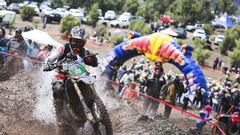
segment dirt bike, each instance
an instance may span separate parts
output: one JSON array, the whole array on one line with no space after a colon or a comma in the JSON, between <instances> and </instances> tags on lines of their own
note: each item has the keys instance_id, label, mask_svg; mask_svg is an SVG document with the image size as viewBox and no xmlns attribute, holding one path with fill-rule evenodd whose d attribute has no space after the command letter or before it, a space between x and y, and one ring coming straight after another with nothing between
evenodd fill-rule
<instances>
[{"instance_id":1,"label":"dirt bike","mask_svg":"<svg viewBox=\"0 0 240 135\"><path fill-rule=\"evenodd\" d=\"M62 74L63 72L66 77L65 86L65 93L67 105L67 109L69 114L72 118L76 120L81 119L80 113L83 113L80 111L83 111L85 119L89 122L90 122L95 132L95 134L100 135L111 135L113 134L113 130L111 121L109 117L109 115L105 106L100 98L97 94L94 87L94 83L97 77L92 75L86 70L86 66L82 59L78 56L78 60L73 61L69 62L65 62L60 64L56 63L52 65L52 69L58 68Z\"/></svg>"}]
</instances>

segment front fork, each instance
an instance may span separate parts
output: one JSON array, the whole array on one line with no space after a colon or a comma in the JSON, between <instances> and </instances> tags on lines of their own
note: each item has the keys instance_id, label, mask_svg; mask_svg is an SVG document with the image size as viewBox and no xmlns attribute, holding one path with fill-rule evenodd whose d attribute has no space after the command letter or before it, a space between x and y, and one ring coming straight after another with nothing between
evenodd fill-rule
<instances>
[{"instance_id":1,"label":"front fork","mask_svg":"<svg viewBox=\"0 0 240 135\"><path fill-rule=\"evenodd\" d=\"M92 112L91 111L85 102L86 101L84 97L82 95L80 88L79 88L77 83L72 79L71 80L76 91L79 97L80 102L83 106L84 113L85 113L87 118L91 123L95 123L96 122L94 117L93 116Z\"/></svg>"}]
</instances>

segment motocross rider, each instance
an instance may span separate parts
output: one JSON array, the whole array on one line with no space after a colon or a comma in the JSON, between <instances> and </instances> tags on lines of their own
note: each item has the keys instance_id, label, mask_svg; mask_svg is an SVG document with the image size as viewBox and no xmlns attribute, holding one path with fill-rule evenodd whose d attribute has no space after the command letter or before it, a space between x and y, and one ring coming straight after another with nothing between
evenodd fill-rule
<instances>
[{"instance_id":1,"label":"motocross rider","mask_svg":"<svg viewBox=\"0 0 240 135\"><path fill-rule=\"evenodd\" d=\"M84 46L86 42L87 35L84 28L80 26L76 26L71 29L70 34L69 43L64 44L66 45L61 46L55 50L46 58L44 67L43 71L48 71L52 70L51 68L51 64L56 61L57 62L68 60L72 61L77 59L76 55L79 55L83 60L85 64L93 67L97 67L98 65L98 60L96 56L91 52L87 49ZM64 126L67 124L64 120L64 92L64 78L65 80L64 74L58 73L55 80L54 80L52 84L53 92L54 103L55 111L57 119L57 123L59 128L59 131L62 135L64 131L65 132Z\"/></svg>"}]
</instances>

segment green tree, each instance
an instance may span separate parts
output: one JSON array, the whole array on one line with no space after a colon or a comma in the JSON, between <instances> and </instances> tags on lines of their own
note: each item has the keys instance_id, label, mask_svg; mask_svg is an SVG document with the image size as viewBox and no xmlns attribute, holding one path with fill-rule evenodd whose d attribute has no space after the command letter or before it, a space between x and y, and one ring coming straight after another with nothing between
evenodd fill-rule
<instances>
[{"instance_id":1,"label":"green tree","mask_svg":"<svg viewBox=\"0 0 240 135\"><path fill-rule=\"evenodd\" d=\"M175 0L146 0L142 3L141 3L136 14L140 16L141 16L147 20L147 22L156 21L159 19L160 14L164 14L165 12L168 8L168 6Z\"/></svg>"},{"instance_id":2,"label":"green tree","mask_svg":"<svg viewBox=\"0 0 240 135\"><path fill-rule=\"evenodd\" d=\"M216 11L214 12L223 13L227 12L228 14L232 14L237 11L237 6L234 5L233 0L217 0L215 6L214 10Z\"/></svg>"},{"instance_id":3,"label":"green tree","mask_svg":"<svg viewBox=\"0 0 240 135\"><path fill-rule=\"evenodd\" d=\"M80 25L80 20L74 17L74 16L70 14L68 15L63 17L60 24L61 28L61 32L67 35L70 33L71 28L73 28L75 26Z\"/></svg>"},{"instance_id":4,"label":"green tree","mask_svg":"<svg viewBox=\"0 0 240 135\"><path fill-rule=\"evenodd\" d=\"M236 39L237 41L240 37L240 25L236 26L238 27L234 27L229 29L225 32L225 38L223 42L220 47L221 51L222 54L227 55L227 51L230 50L232 51L236 46Z\"/></svg>"},{"instance_id":5,"label":"green tree","mask_svg":"<svg viewBox=\"0 0 240 135\"><path fill-rule=\"evenodd\" d=\"M151 29L150 25L143 22L142 20L137 19L132 21L131 21L129 25L129 29L135 31L136 31L142 34L143 35L150 34L151 33Z\"/></svg>"},{"instance_id":6,"label":"green tree","mask_svg":"<svg viewBox=\"0 0 240 135\"><path fill-rule=\"evenodd\" d=\"M176 21L181 23L185 25L189 23L194 23L197 21L204 22L208 22L214 18L214 16L211 12L211 4L209 0L198 1L192 0L177 0L172 4L170 5L169 9L169 13Z\"/></svg>"},{"instance_id":7,"label":"green tree","mask_svg":"<svg viewBox=\"0 0 240 135\"><path fill-rule=\"evenodd\" d=\"M235 41L236 45L236 49L235 47L233 51L229 53L229 57L230 57L232 61L237 61L237 63L240 63L240 40L239 39Z\"/></svg>"},{"instance_id":8,"label":"green tree","mask_svg":"<svg viewBox=\"0 0 240 135\"><path fill-rule=\"evenodd\" d=\"M123 42L124 38L123 35L116 34L112 34L111 37L111 41L114 45L118 45L119 43Z\"/></svg>"},{"instance_id":9,"label":"green tree","mask_svg":"<svg viewBox=\"0 0 240 135\"><path fill-rule=\"evenodd\" d=\"M205 41L199 40L201 39L195 39L193 45L194 43L194 49L193 56L199 63L199 64L203 65L207 64L205 62L210 56L209 50L205 49L204 48Z\"/></svg>"},{"instance_id":10,"label":"green tree","mask_svg":"<svg viewBox=\"0 0 240 135\"><path fill-rule=\"evenodd\" d=\"M124 11L126 11L132 13L134 16L137 11L139 6L138 0L126 0L126 2L124 6Z\"/></svg>"},{"instance_id":11,"label":"green tree","mask_svg":"<svg viewBox=\"0 0 240 135\"><path fill-rule=\"evenodd\" d=\"M53 3L54 7L62 7L64 4L64 0L54 0Z\"/></svg>"},{"instance_id":12,"label":"green tree","mask_svg":"<svg viewBox=\"0 0 240 135\"><path fill-rule=\"evenodd\" d=\"M97 2L99 6L100 10L101 8L103 13L104 13L108 10L114 10L116 12L122 12L123 8L122 8L124 5L126 1L127 0L113 0L115 1L111 0L96 0L93 2Z\"/></svg>"},{"instance_id":13,"label":"green tree","mask_svg":"<svg viewBox=\"0 0 240 135\"><path fill-rule=\"evenodd\" d=\"M20 12L21 17L23 21L32 21L32 20L34 16L35 12L34 8L26 6L23 6Z\"/></svg>"},{"instance_id":14,"label":"green tree","mask_svg":"<svg viewBox=\"0 0 240 135\"><path fill-rule=\"evenodd\" d=\"M105 25L101 24L97 24L96 27L97 36L101 36L101 37L105 36L106 32L107 34L107 29Z\"/></svg>"},{"instance_id":15,"label":"green tree","mask_svg":"<svg viewBox=\"0 0 240 135\"><path fill-rule=\"evenodd\" d=\"M84 0L64 0L64 4L66 4L70 6L72 8L77 8L81 6L81 2L82 4Z\"/></svg>"},{"instance_id":16,"label":"green tree","mask_svg":"<svg viewBox=\"0 0 240 135\"><path fill-rule=\"evenodd\" d=\"M88 15L89 15L90 19L90 24L94 27L95 27L98 20L99 15L98 8L99 8L97 3L93 4L90 11Z\"/></svg>"},{"instance_id":17,"label":"green tree","mask_svg":"<svg viewBox=\"0 0 240 135\"><path fill-rule=\"evenodd\" d=\"M203 28L206 32L208 34L212 34L214 32L214 28L211 24L207 23L209 24L204 24Z\"/></svg>"}]
</instances>

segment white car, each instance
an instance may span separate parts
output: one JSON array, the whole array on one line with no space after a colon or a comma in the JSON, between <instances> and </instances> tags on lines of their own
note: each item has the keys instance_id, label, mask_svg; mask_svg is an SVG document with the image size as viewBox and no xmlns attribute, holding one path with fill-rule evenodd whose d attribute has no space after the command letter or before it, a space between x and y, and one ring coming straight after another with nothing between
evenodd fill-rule
<instances>
[{"instance_id":1,"label":"white car","mask_svg":"<svg viewBox=\"0 0 240 135\"><path fill-rule=\"evenodd\" d=\"M191 25L187 25L186 28L187 31L195 31L197 29L201 29L203 26L203 24L195 23L197 24Z\"/></svg>"},{"instance_id":2,"label":"white car","mask_svg":"<svg viewBox=\"0 0 240 135\"><path fill-rule=\"evenodd\" d=\"M6 1L2 0L0 0L0 9L4 9L8 6L7 5Z\"/></svg>"},{"instance_id":3,"label":"white car","mask_svg":"<svg viewBox=\"0 0 240 135\"><path fill-rule=\"evenodd\" d=\"M125 17L126 18L121 17L123 18L119 18L115 20L112 20L110 23L111 28L112 27L114 27L121 28L119 27L123 28L127 28L129 25L129 18Z\"/></svg>"},{"instance_id":4,"label":"white car","mask_svg":"<svg viewBox=\"0 0 240 135\"><path fill-rule=\"evenodd\" d=\"M207 37L205 31L201 29L198 29L194 31L193 35L193 39L200 38L202 40L207 40Z\"/></svg>"},{"instance_id":5,"label":"white car","mask_svg":"<svg viewBox=\"0 0 240 135\"><path fill-rule=\"evenodd\" d=\"M133 15L129 12L125 12L123 13L118 17L120 18L131 17Z\"/></svg>"},{"instance_id":6,"label":"white car","mask_svg":"<svg viewBox=\"0 0 240 135\"><path fill-rule=\"evenodd\" d=\"M24 1L21 3L19 3L19 5L22 9L22 7L27 5L31 2L29 1Z\"/></svg>"},{"instance_id":7,"label":"white car","mask_svg":"<svg viewBox=\"0 0 240 135\"><path fill-rule=\"evenodd\" d=\"M79 19L83 19L84 17L84 12L83 14L80 10L76 9L71 9L65 14L70 14Z\"/></svg>"},{"instance_id":8,"label":"white car","mask_svg":"<svg viewBox=\"0 0 240 135\"><path fill-rule=\"evenodd\" d=\"M47 7L43 8L42 12L43 16L46 15L51 15L53 13L53 9L50 8L50 7Z\"/></svg>"},{"instance_id":9,"label":"white car","mask_svg":"<svg viewBox=\"0 0 240 135\"><path fill-rule=\"evenodd\" d=\"M109 11L105 12L105 14L104 18L110 20L114 20L116 17L116 13L112 10L107 10Z\"/></svg>"},{"instance_id":10,"label":"white car","mask_svg":"<svg viewBox=\"0 0 240 135\"><path fill-rule=\"evenodd\" d=\"M225 37L224 35L217 35L214 41L214 44L217 45L221 44L223 41Z\"/></svg>"},{"instance_id":11,"label":"white car","mask_svg":"<svg viewBox=\"0 0 240 135\"><path fill-rule=\"evenodd\" d=\"M37 5L33 4L30 4L26 6L34 8L36 15L39 15L40 11Z\"/></svg>"},{"instance_id":12,"label":"white car","mask_svg":"<svg viewBox=\"0 0 240 135\"><path fill-rule=\"evenodd\" d=\"M58 8L54 10L54 13L58 14L62 17L65 16L65 15L67 11L65 8Z\"/></svg>"}]
</instances>

